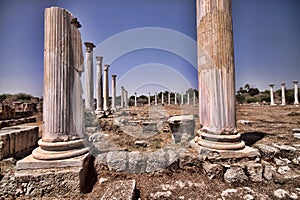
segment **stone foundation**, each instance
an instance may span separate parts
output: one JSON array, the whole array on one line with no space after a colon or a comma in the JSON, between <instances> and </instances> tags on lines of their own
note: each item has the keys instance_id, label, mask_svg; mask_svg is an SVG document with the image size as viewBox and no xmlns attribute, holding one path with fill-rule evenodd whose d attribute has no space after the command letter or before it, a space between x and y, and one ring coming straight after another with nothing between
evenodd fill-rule
<instances>
[{"instance_id":1,"label":"stone foundation","mask_svg":"<svg viewBox=\"0 0 300 200\"><path fill-rule=\"evenodd\" d=\"M24 156L30 154L33 149L37 146L38 139L38 127L36 126L16 126L14 127L4 128L0 130L0 160L5 158L12 157L17 157Z\"/></svg>"}]
</instances>

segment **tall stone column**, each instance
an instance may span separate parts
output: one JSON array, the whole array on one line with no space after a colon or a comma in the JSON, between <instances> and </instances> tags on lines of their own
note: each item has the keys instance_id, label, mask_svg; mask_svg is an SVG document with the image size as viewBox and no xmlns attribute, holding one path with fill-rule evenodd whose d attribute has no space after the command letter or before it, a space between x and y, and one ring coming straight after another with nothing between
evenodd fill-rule
<instances>
[{"instance_id":1,"label":"tall stone column","mask_svg":"<svg viewBox=\"0 0 300 200\"><path fill-rule=\"evenodd\" d=\"M169 107L171 103L171 99L170 94L172 93L168 92L168 103Z\"/></svg>"},{"instance_id":2,"label":"tall stone column","mask_svg":"<svg viewBox=\"0 0 300 200\"><path fill-rule=\"evenodd\" d=\"M282 92L281 91L282 94L282 101L281 105L286 105L285 92L285 83L283 83L281 84L282 88L281 86Z\"/></svg>"},{"instance_id":3,"label":"tall stone column","mask_svg":"<svg viewBox=\"0 0 300 200\"><path fill-rule=\"evenodd\" d=\"M195 107L196 103L196 95L194 90L193 95L193 104Z\"/></svg>"},{"instance_id":4,"label":"tall stone column","mask_svg":"<svg viewBox=\"0 0 300 200\"><path fill-rule=\"evenodd\" d=\"M274 94L273 90L274 84L269 84L270 88L270 97L271 101L270 105L273 105L271 106L276 105L274 101Z\"/></svg>"},{"instance_id":5,"label":"tall stone column","mask_svg":"<svg viewBox=\"0 0 300 200\"><path fill-rule=\"evenodd\" d=\"M135 102L135 107L137 107L137 93L133 93L135 94L134 98Z\"/></svg>"},{"instance_id":6,"label":"tall stone column","mask_svg":"<svg viewBox=\"0 0 300 200\"><path fill-rule=\"evenodd\" d=\"M121 89L121 108L124 108L124 103L125 95L124 86L122 86Z\"/></svg>"},{"instance_id":7,"label":"tall stone column","mask_svg":"<svg viewBox=\"0 0 300 200\"><path fill-rule=\"evenodd\" d=\"M86 96L85 101L85 106L86 110L94 111L95 110L94 101L94 91L93 72L93 48L96 47L93 43L89 42L85 42L86 50L86 63L85 82L85 92Z\"/></svg>"},{"instance_id":8,"label":"tall stone column","mask_svg":"<svg viewBox=\"0 0 300 200\"><path fill-rule=\"evenodd\" d=\"M84 69L83 66L84 61L82 47L81 35L78 28L82 27L75 17L74 19L70 12L64 9L56 7L45 8L45 20L44 51L44 79L43 124L43 129L42 138L39 142L39 147L32 152L33 158L40 160L54 160L72 158L87 153L90 149L84 146L84 140L83 113L82 94L83 92L80 77ZM88 63L87 68L92 67L92 54L88 51L87 56ZM90 50L95 46L89 44Z\"/></svg>"},{"instance_id":9,"label":"tall stone column","mask_svg":"<svg viewBox=\"0 0 300 200\"><path fill-rule=\"evenodd\" d=\"M157 106L157 92L155 92L155 106Z\"/></svg>"},{"instance_id":10,"label":"tall stone column","mask_svg":"<svg viewBox=\"0 0 300 200\"><path fill-rule=\"evenodd\" d=\"M108 111L109 109L109 86L108 73L109 65L107 64L105 65L104 66L104 81L103 92L104 104L103 102L104 111Z\"/></svg>"},{"instance_id":11,"label":"tall stone column","mask_svg":"<svg viewBox=\"0 0 300 200\"><path fill-rule=\"evenodd\" d=\"M174 102L175 100L174 104L177 105L177 93L175 92L174 96L175 94L174 98Z\"/></svg>"},{"instance_id":12,"label":"tall stone column","mask_svg":"<svg viewBox=\"0 0 300 200\"><path fill-rule=\"evenodd\" d=\"M163 105L164 103L164 93L162 91L162 95L161 98L162 100L161 101Z\"/></svg>"},{"instance_id":13,"label":"tall stone column","mask_svg":"<svg viewBox=\"0 0 300 200\"><path fill-rule=\"evenodd\" d=\"M293 81L294 85L294 105L298 105L299 104L298 97L298 81Z\"/></svg>"},{"instance_id":14,"label":"tall stone column","mask_svg":"<svg viewBox=\"0 0 300 200\"><path fill-rule=\"evenodd\" d=\"M182 93L181 93L181 105L185 104L184 103L184 99L183 101L184 94Z\"/></svg>"},{"instance_id":15,"label":"tall stone column","mask_svg":"<svg viewBox=\"0 0 300 200\"><path fill-rule=\"evenodd\" d=\"M190 103L190 96L188 91L187 96L187 105L191 104Z\"/></svg>"},{"instance_id":16,"label":"tall stone column","mask_svg":"<svg viewBox=\"0 0 300 200\"><path fill-rule=\"evenodd\" d=\"M151 106L151 100L150 91L148 94L148 105Z\"/></svg>"},{"instance_id":17,"label":"tall stone column","mask_svg":"<svg viewBox=\"0 0 300 200\"><path fill-rule=\"evenodd\" d=\"M235 150L242 149L246 146L240 139L240 134L237 133L236 128L235 92L235 77L234 62L233 39L231 5L231 0L220 0L216 1L208 0L196 0L197 14L197 32L198 54L198 72L199 94L199 120L202 127L194 141L204 148L212 149L217 151L228 150Z\"/></svg>"},{"instance_id":18,"label":"tall stone column","mask_svg":"<svg viewBox=\"0 0 300 200\"><path fill-rule=\"evenodd\" d=\"M129 101L128 96L128 92L125 88L124 92L125 91L124 95L125 93L125 107L129 107Z\"/></svg>"},{"instance_id":19,"label":"tall stone column","mask_svg":"<svg viewBox=\"0 0 300 200\"><path fill-rule=\"evenodd\" d=\"M117 75L112 75L112 103L111 107L113 111L114 110L115 112L116 108L116 79Z\"/></svg>"},{"instance_id":20,"label":"tall stone column","mask_svg":"<svg viewBox=\"0 0 300 200\"><path fill-rule=\"evenodd\" d=\"M101 56L96 56L96 71L97 75L96 86L96 91L97 107L96 111L103 111L103 86L102 69L102 65L103 57Z\"/></svg>"}]
</instances>

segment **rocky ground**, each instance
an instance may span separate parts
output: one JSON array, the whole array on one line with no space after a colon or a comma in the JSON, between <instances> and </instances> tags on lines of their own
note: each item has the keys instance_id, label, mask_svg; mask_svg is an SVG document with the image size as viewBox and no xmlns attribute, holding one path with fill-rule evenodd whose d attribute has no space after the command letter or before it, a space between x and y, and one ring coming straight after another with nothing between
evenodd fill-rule
<instances>
[{"instance_id":1,"label":"rocky ground","mask_svg":"<svg viewBox=\"0 0 300 200\"><path fill-rule=\"evenodd\" d=\"M97 156L95 162L95 167L98 173L98 179L92 191L77 198L86 199L99 199L109 192L103 199L108 199L118 192L116 188L113 192L112 188L128 183L135 184L135 198L148 199L296 199L300 198L300 139L294 137L292 129L300 128L300 108L292 105L288 106L262 106L255 104L237 106L237 128L246 144L259 150L261 157L250 159L237 159L213 161L199 159L198 153L186 143L174 144L170 130L166 121L171 115L192 114L196 118L195 131L199 128L197 117L198 109L192 106L182 106L143 108L132 108L112 117L88 122L88 132L99 151L101 155L105 155L105 160ZM134 152L139 152L146 156L146 167L150 163L152 168L148 167L149 173L136 174L128 173L130 166L130 157L123 166L125 170L121 170L119 163L114 161L114 156L118 156L122 152L127 159ZM2 161L0 184L7 184L4 180L10 180L8 175L13 173L14 159ZM156 152L161 152L171 165L165 170L158 170L165 164L149 161ZM157 122L158 131L148 131L144 135L141 123L150 121ZM134 143L138 141L143 141L148 145L138 145ZM127 120L127 126L121 126L126 123L122 120ZM127 194L126 189L122 188L123 193ZM130 186L123 186L129 190ZM118 154L114 154L115 150Z\"/></svg>"}]
</instances>

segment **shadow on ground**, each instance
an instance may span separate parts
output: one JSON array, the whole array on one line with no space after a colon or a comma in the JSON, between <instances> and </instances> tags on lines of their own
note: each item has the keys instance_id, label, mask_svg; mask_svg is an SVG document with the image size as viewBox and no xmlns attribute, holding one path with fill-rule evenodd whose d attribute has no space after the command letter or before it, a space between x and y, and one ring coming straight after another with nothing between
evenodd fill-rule
<instances>
[{"instance_id":1,"label":"shadow on ground","mask_svg":"<svg viewBox=\"0 0 300 200\"><path fill-rule=\"evenodd\" d=\"M258 132L247 132L241 135L241 139L244 141L247 146L251 146L257 142L258 141L262 139L266 136L266 133Z\"/></svg>"}]
</instances>

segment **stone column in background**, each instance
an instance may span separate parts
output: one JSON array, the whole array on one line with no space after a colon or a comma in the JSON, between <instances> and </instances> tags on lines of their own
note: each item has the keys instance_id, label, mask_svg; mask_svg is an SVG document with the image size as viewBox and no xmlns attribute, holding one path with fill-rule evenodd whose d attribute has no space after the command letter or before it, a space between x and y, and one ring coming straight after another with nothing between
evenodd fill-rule
<instances>
[{"instance_id":1,"label":"stone column in background","mask_svg":"<svg viewBox=\"0 0 300 200\"><path fill-rule=\"evenodd\" d=\"M197 32L198 54L198 73L199 95L199 117L201 128L195 140L202 148L212 149L217 151L242 149L246 146L240 139L240 134L237 133L236 128L235 92L235 76L232 22L231 5L231 0L220 0L216 1L206 0L196 0L197 14Z\"/></svg>"},{"instance_id":2,"label":"stone column in background","mask_svg":"<svg viewBox=\"0 0 300 200\"><path fill-rule=\"evenodd\" d=\"M282 88L281 86L282 92L282 101L281 105L286 105L285 92L285 83L283 83L281 84Z\"/></svg>"},{"instance_id":3,"label":"stone column in background","mask_svg":"<svg viewBox=\"0 0 300 200\"><path fill-rule=\"evenodd\" d=\"M273 106L274 105L276 105L274 101L274 94L273 90L274 84L269 84L270 88L270 97L271 103L269 104Z\"/></svg>"},{"instance_id":4,"label":"stone column in background","mask_svg":"<svg viewBox=\"0 0 300 200\"><path fill-rule=\"evenodd\" d=\"M162 98L161 103L164 104L164 93L162 91L162 93L161 100Z\"/></svg>"},{"instance_id":5,"label":"stone column in background","mask_svg":"<svg viewBox=\"0 0 300 200\"><path fill-rule=\"evenodd\" d=\"M136 108L137 106L137 93L133 93L136 95L134 96L135 104L134 104Z\"/></svg>"},{"instance_id":6,"label":"stone column in background","mask_svg":"<svg viewBox=\"0 0 300 200\"><path fill-rule=\"evenodd\" d=\"M86 63L85 82L85 102L85 106L86 110L94 111L95 110L94 101L94 91L93 72L93 48L96 47L93 43L89 42L85 42L86 50Z\"/></svg>"},{"instance_id":7,"label":"stone column in background","mask_svg":"<svg viewBox=\"0 0 300 200\"><path fill-rule=\"evenodd\" d=\"M157 92L155 92L155 106L157 106Z\"/></svg>"},{"instance_id":8,"label":"stone column in background","mask_svg":"<svg viewBox=\"0 0 300 200\"><path fill-rule=\"evenodd\" d=\"M114 110L115 112L116 108L116 79L117 75L112 75L112 103L111 107L113 111Z\"/></svg>"},{"instance_id":9,"label":"stone column in background","mask_svg":"<svg viewBox=\"0 0 300 200\"><path fill-rule=\"evenodd\" d=\"M125 88L124 93L125 91L124 95L125 93L125 107L129 107L129 101L128 96L128 92Z\"/></svg>"},{"instance_id":10,"label":"stone column in background","mask_svg":"<svg viewBox=\"0 0 300 200\"><path fill-rule=\"evenodd\" d=\"M32 152L32 156L36 159L41 160L54 160L72 158L87 153L90 149L84 146L84 139L83 114L84 110L82 102L82 94L83 92L80 77L84 69L83 66L84 59L83 57L81 35L78 28L82 27L75 17L74 19L70 12L64 9L56 7L45 8L45 20L44 51L44 79L43 124L43 129L42 138L39 142L39 147ZM92 67L92 56L91 52L87 52L88 67ZM92 50L93 44L86 45L88 51Z\"/></svg>"},{"instance_id":11,"label":"stone column in background","mask_svg":"<svg viewBox=\"0 0 300 200\"><path fill-rule=\"evenodd\" d=\"M171 98L170 97L171 93L169 91L168 93L168 103L169 107L171 103Z\"/></svg>"},{"instance_id":12,"label":"stone column in background","mask_svg":"<svg viewBox=\"0 0 300 200\"><path fill-rule=\"evenodd\" d=\"M102 65L103 57L101 56L96 56L96 71L97 75L96 86L96 91L97 107L96 111L103 111L103 87L102 70Z\"/></svg>"},{"instance_id":13,"label":"stone column in background","mask_svg":"<svg viewBox=\"0 0 300 200\"><path fill-rule=\"evenodd\" d=\"M188 91L187 96L187 105L191 104L190 103L190 96Z\"/></svg>"},{"instance_id":14,"label":"stone column in background","mask_svg":"<svg viewBox=\"0 0 300 200\"><path fill-rule=\"evenodd\" d=\"M124 86L122 86L121 89L121 103L120 101L121 105L120 104L121 108L124 108L124 101L125 97L124 93L125 95L124 90Z\"/></svg>"},{"instance_id":15,"label":"stone column in background","mask_svg":"<svg viewBox=\"0 0 300 200\"><path fill-rule=\"evenodd\" d=\"M150 93L149 91L148 98L148 105L151 106L151 98Z\"/></svg>"},{"instance_id":16,"label":"stone column in background","mask_svg":"<svg viewBox=\"0 0 300 200\"><path fill-rule=\"evenodd\" d=\"M109 109L109 86L108 73L109 65L107 64L105 65L104 66L104 77L103 81L104 81L103 89L103 93L104 103L103 102L104 111L108 111Z\"/></svg>"},{"instance_id":17,"label":"stone column in background","mask_svg":"<svg viewBox=\"0 0 300 200\"><path fill-rule=\"evenodd\" d=\"M184 103L184 100L183 99L184 95L182 91L181 96L181 105L185 104Z\"/></svg>"},{"instance_id":18,"label":"stone column in background","mask_svg":"<svg viewBox=\"0 0 300 200\"><path fill-rule=\"evenodd\" d=\"M294 105L298 105L299 104L298 97L298 81L293 81L294 85Z\"/></svg>"},{"instance_id":19,"label":"stone column in background","mask_svg":"<svg viewBox=\"0 0 300 200\"><path fill-rule=\"evenodd\" d=\"M175 95L174 100L175 101L174 104L177 105L177 93L175 91Z\"/></svg>"}]
</instances>

